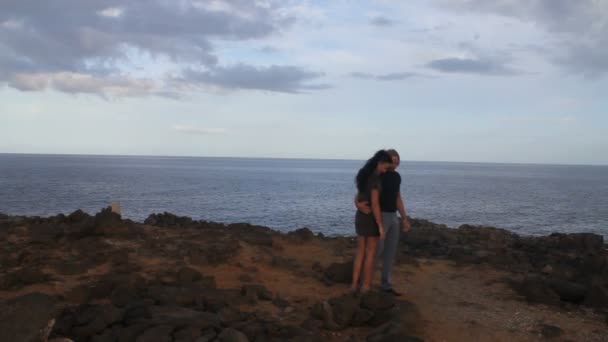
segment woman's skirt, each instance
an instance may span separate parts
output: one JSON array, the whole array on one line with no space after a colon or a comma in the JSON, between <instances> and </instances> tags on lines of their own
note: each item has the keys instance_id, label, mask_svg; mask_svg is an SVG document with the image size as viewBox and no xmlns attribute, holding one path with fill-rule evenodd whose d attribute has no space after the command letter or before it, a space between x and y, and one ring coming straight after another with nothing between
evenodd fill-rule
<instances>
[{"instance_id":1,"label":"woman's skirt","mask_svg":"<svg viewBox=\"0 0 608 342\"><path fill-rule=\"evenodd\" d=\"M374 218L373 214L365 214L361 211L357 210L355 218L355 224L356 232L358 236L372 237L376 237L380 235L378 226Z\"/></svg>"}]
</instances>

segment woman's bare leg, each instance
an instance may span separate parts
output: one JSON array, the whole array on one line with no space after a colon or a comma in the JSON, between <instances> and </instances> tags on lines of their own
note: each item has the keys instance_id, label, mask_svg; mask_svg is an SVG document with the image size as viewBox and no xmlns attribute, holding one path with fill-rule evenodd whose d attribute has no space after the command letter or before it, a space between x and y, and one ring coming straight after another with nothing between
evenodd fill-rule
<instances>
[{"instance_id":1,"label":"woman's bare leg","mask_svg":"<svg viewBox=\"0 0 608 342\"><path fill-rule=\"evenodd\" d=\"M365 245L365 258L363 268L363 282L362 291L368 291L371 287L373 270L374 266L377 245L379 240L378 237L367 237Z\"/></svg>"},{"instance_id":2,"label":"woman's bare leg","mask_svg":"<svg viewBox=\"0 0 608 342\"><path fill-rule=\"evenodd\" d=\"M366 238L362 236L357 236L357 247L355 257L353 264L353 272L351 290L356 291L359 286L359 282L363 266L364 258L366 250Z\"/></svg>"}]
</instances>

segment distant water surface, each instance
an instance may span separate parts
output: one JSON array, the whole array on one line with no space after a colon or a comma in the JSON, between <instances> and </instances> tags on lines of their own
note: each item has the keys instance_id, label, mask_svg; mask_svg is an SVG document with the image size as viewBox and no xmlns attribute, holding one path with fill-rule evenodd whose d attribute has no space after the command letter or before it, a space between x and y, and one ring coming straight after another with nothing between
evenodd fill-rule
<instances>
[{"instance_id":1,"label":"distant water surface","mask_svg":"<svg viewBox=\"0 0 608 342\"><path fill-rule=\"evenodd\" d=\"M124 217L142 221L151 213L165 211L194 218L224 222L248 222L285 230L292 230L303 226L328 234L353 234L353 198L355 190L353 179L363 161L172 157L30 155L0 154L0 213L44 216L71 212L79 208L93 214L113 201L120 201ZM526 234L546 234L552 232L593 232L608 236L608 166L569 166L547 165L426 162L404 162L399 170L403 179L402 191L409 215L456 227L464 223L491 225Z\"/></svg>"}]
</instances>

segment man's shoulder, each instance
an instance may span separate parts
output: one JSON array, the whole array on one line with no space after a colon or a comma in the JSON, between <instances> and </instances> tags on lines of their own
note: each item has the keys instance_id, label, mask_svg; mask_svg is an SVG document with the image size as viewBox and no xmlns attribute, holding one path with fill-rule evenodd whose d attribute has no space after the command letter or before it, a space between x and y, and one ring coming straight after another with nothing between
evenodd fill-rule
<instances>
[{"instance_id":1,"label":"man's shoulder","mask_svg":"<svg viewBox=\"0 0 608 342\"><path fill-rule=\"evenodd\" d=\"M401 177L400 174L396 171L388 171L383 174L382 175L383 178L392 180L399 179L400 181Z\"/></svg>"}]
</instances>

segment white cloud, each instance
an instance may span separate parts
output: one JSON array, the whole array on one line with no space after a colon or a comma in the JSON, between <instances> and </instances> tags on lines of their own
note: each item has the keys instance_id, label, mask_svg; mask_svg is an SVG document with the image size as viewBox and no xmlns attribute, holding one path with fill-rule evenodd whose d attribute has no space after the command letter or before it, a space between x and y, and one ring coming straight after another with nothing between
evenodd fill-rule
<instances>
[{"instance_id":1,"label":"white cloud","mask_svg":"<svg viewBox=\"0 0 608 342\"><path fill-rule=\"evenodd\" d=\"M1 23L0 26L1 27L8 29L19 29L23 26L23 22L22 21L12 20L8 20Z\"/></svg>"},{"instance_id":2,"label":"white cloud","mask_svg":"<svg viewBox=\"0 0 608 342\"><path fill-rule=\"evenodd\" d=\"M82 93L97 94L107 98L116 98L130 96L143 96L153 94L159 90L155 82L148 79L137 79L124 76L97 76L88 74L69 72L59 72L57 73L16 73L8 82L10 86L23 91L40 91L49 88L68 93Z\"/></svg>"},{"instance_id":3,"label":"white cloud","mask_svg":"<svg viewBox=\"0 0 608 342\"><path fill-rule=\"evenodd\" d=\"M124 14L124 9L117 7L110 7L98 12L99 15L104 17L115 18L120 17Z\"/></svg>"}]
</instances>

